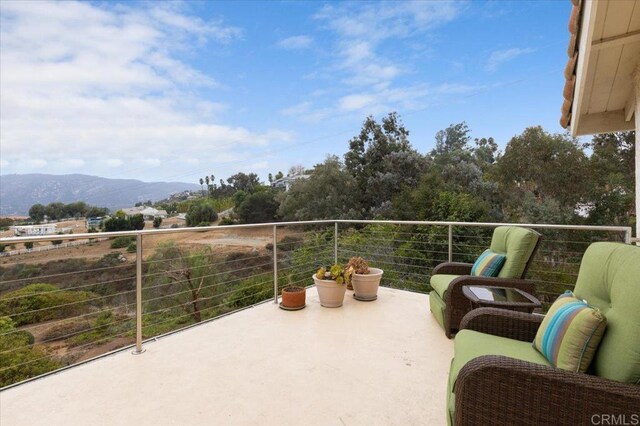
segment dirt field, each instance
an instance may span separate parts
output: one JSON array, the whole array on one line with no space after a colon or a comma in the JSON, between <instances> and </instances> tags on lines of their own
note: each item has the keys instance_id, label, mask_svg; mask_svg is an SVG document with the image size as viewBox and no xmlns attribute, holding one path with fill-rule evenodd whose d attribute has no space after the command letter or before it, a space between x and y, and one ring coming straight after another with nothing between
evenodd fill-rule
<instances>
[{"instance_id":1,"label":"dirt field","mask_svg":"<svg viewBox=\"0 0 640 426\"><path fill-rule=\"evenodd\" d=\"M143 240L143 250L145 259L153 254L157 245L171 241L177 245L195 248L203 245L207 245L222 253L227 253L235 251L263 251L268 243L272 242L272 231L270 227L230 229L223 226L213 231L174 233L170 234L145 236ZM54 260L60 260L72 258L98 259L109 253L120 252L130 261L135 261L135 253L127 253L125 249L111 249L109 239L72 247L63 247L48 251L34 252L0 258L0 266L8 266L19 263L30 264L45 263ZM59 222L58 227L71 227L75 233L87 232L84 221ZM174 223L184 228L185 222L177 218L169 218L164 221L160 229L170 228ZM280 239L291 233L289 229L278 229L278 238ZM153 229L151 222L147 222L144 229ZM6 231L2 236L11 236L10 231ZM17 244L16 248L21 249L23 244ZM100 234L95 234L98 239Z\"/></svg>"}]
</instances>

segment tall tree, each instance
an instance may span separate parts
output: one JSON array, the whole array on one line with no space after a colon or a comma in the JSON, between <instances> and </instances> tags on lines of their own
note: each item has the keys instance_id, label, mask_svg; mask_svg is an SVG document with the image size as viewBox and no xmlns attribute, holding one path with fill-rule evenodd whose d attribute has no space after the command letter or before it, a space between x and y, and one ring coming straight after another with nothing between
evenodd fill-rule
<instances>
[{"instance_id":1,"label":"tall tree","mask_svg":"<svg viewBox=\"0 0 640 426\"><path fill-rule=\"evenodd\" d=\"M354 178L346 171L338 156L330 156L322 163L315 166L309 178L295 181L289 191L284 194L284 198L279 209L279 215L288 220L339 219L358 219L363 216L353 196L357 191L357 186Z\"/></svg>"},{"instance_id":2,"label":"tall tree","mask_svg":"<svg viewBox=\"0 0 640 426\"><path fill-rule=\"evenodd\" d=\"M513 137L509 142L504 153L498 160L492 176L499 185L501 194L505 200L507 213L515 216L514 219L529 219L527 211L523 209L523 201L529 199L541 204L554 205L565 212L573 212L578 202L584 198L587 188L588 162L582 146L577 139L571 137L567 134L549 134L541 126L527 128L521 135Z\"/></svg>"},{"instance_id":3,"label":"tall tree","mask_svg":"<svg viewBox=\"0 0 640 426\"><path fill-rule=\"evenodd\" d=\"M619 132L596 135L587 146L592 149L592 154L589 160L589 172L590 183L586 203L590 210L588 220L591 224L606 225L634 225L635 185L634 176L635 132Z\"/></svg>"},{"instance_id":4,"label":"tall tree","mask_svg":"<svg viewBox=\"0 0 640 426\"><path fill-rule=\"evenodd\" d=\"M387 207L391 205L392 198L404 187L415 187L418 183L426 164L425 158L412 148L409 139L409 132L402 123L397 113L393 112L384 117L380 124L371 116L367 117L358 136L353 137L349 142L349 151L344 155L346 169L356 181L357 189L353 195L354 199L358 202L366 217L372 217L383 211L388 215L392 214Z\"/></svg>"}]
</instances>

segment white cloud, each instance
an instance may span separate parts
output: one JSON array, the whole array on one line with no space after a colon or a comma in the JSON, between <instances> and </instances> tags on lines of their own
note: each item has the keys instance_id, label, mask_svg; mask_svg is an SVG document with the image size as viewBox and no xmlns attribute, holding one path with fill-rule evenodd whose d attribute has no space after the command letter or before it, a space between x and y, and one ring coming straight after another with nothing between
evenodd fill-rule
<instances>
[{"instance_id":1,"label":"white cloud","mask_svg":"<svg viewBox=\"0 0 640 426\"><path fill-rule=\"evenodd\" d=\"M263 146L290 137L286 132L253 130L219 123L217 115L226 108L224 104L200 97L201 88L216 88L219 84L208 69L206 74L180 59L184 53L208 43L229 43L242 36L242 30L219 21L208 21L183 13L179 3L152 3L142 8L104 3L99 5L69 1L65 2L0 2L0 80L2 91L0 98L1 157L19 173L32 172L44 167L49 171L62 172L84 167L86 172L100 174L127 164L139 171L157 167L153 173L176 172L173 167L184 164L183 170L200 174L191 166L214 162L225 153L239 152L245 156L247 146ZM28 161L34 151L43 159L38 162ZM145 174L137 177L149 179ZM168 167L157 168L162 163Z\"/></svg>"},{"instance_id":2,"label":"white cloud","mask_svg":"<svg viewBox=\"0 0 640 426\"><path fill-rule=\"evenodd\" d=\"M161 164L161 160L157 158L144 158L143 160L142 158L142 163L147 164L145 165L157 166Z\"/></svg>"},{"instance_id":3,"label":"white cloud","mask_svg":"<svg viewBox=\"0 0 640 426\"><path fill-rule=\"evenodd\" d=\"M84 160L77 158L68 158L64 160L64 161L67 166L71 168L79 168L85 166L86 162Z\"/></svg>"},{"instance_id":4,"label":"white cloud","mask_svg":"<svg viewBox=\"0 0 640 426\"><path fill-rule=\"evenodd\" d=\"M0 167L7 167L11 164L8 161L4 160L0 160Z\"/></svg>"},{"instance_id":5,"label":"white cloud","mask_svg":"<svg viewBox=\"0 0 640 426\"><path fill-rule=\"evenodd\" d=\"M339 100L339 105L342 110L346 111L350 111L359 110L364 108L372 104L376 99L376 97L370 94L356 94L343 97Z\"/></svg>"},{"instance_id":6,"label":"white cloud","mask_svg":"<svg viewBox=\"0 0 640 426\"><path fill-rule=\"evenodd\" d=\"M284 109L280 111L283 115L292 116L297 116L305 113L308 112L312 104L308 101L305 101L291 106Z\"/></svg>"},{"instance_id":7,"label":"white cloud","mask_svg":"<svg viewBox=\"0 0 640 426\"><path fill-rule=\"evenodd\" d=\"M497 50L492 52L487 60L485 65L485 69L489 72L493 72L497 71L499 67L505 63L525 54L531 53L535 51L535 49L529 48L511 48L509 49L501 50Z\"/></svg>"},{"instance_id":8,"label":"white cloud","mask_svg":"<svg viewBox=\"0 0 640 426\"><path fill-rule=\"evenodd\" d=\"M283 39L278 42L278 46L285 49L297 50L298 49L306 49L312 46L313 40L311 37L304 35L300 35L298 36L293 36Z\"/></svg>"}]
</instances>

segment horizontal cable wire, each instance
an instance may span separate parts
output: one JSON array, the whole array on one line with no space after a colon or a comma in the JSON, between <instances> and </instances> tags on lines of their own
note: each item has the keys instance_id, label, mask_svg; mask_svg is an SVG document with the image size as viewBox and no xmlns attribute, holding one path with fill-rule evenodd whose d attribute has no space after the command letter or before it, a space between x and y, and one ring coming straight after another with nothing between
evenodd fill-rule
<instances>
[{"instance_id":1,"label":"horizontal cable wire","mask_svg":"<svg viewBox=\"0 0 640 426\"><path fill-rule=\"evenodd\" d=\"M12 317L49 310L78 304L85 303L108 298L112 298L122 294L135 293L137 290L130 290L128 291L122 292L115 295L100 296L100 297L73 302L68 303L54 306L50 307L37 309L29 311L13 314L6 315L4 316Z\"/></svg>"},{"instance_id":2,"label":"horizontal cable wire","mask_svg":"<svg viewBox=\"0 0 640 426\"><path fill-rule=\"evenodd\" d=\"M111 326L115 324L121 324L128 321L135 321L135 315L134 317L121 319L107 324L104 324L100 326L96 326L78 331L64 335L56 337L41 341L35 342L34 345L40 345L51 342L65 339L73 336L91 332L98 329ZM3 351L0 351L0 354L5 354L32 347L33 345L28 344L24 346ZM132 331L134 328L132 326Z\"/></svg>"},{"instance_id":3,"label":"horizontal cable wire","mask_svg":"<svg viewBox=\"0 0 640 426\"><path fill-rule=\"evenodd\" d=\"M132 332L127 331L117 334L108 336L104 338L91 342L82 345L71 347L71 352L76 351L85 347L91 346L103 341L123 336ZM18 364L2 368L0 368L0 372L14 368L16 368L46 359L50 359L53 357L49 355L44 357L43 357L32 360ZM72 363L68 365L73 365Z\"/></svg>"},{"instance_id":4,"label":"horizontal cable wire","mask_svg":"<svg viewBox=\"0 0 640 426\"><path fill-rule=\"evenodd\" d=\"M174 293L166 295L161 296L154 298L143 300L143 303L148 303L154 301L160 300L169 297L174 297L181 294L185 294L192 293L192 290L186 290L186 291ZM197 302L233 293L239 289L234 289L232 291L215 295L210 297L198 297ZM218 283L214 285L202 287L200 290L219 286L228 284L234 281L244 280L248 278L240 278L233 280L222 283ZM251 286L243 287L245 289L252 288L258 285L264 285L271 282L272 284L272 277L268 277L271 279L266 279L265 281ZM189 301L184 304L193 303L193 301ZM251 278L257 277L256 275ZM142 315L145 315L144 311Z\"/></svg>"},{"instance_id":5,"label":"horizontal cable wire","mask_svg":"<svg viewBox=\"0 0 640 426\"><path fill-rule=\"evenodd\" d=\"M130 267L134 267L134 264L124 264L118 265L108 267L83 270L73 271L62 273L46 275L34 277L23 278L8 280L4 280L0 281L0 284L7 284L16 282L21 281L37 279L40 280L42 279L55 277L64 276L72 274L84 273L115 269L119 268Z\"/></svg>"},{"instance_id":6,"label":"horizontal cable wire","mask_svg":"<svg viewBox=\"0 0 640 426\"><path fill-rule=\"evenodd\" d=\"M104 284L108 284L121 281L130 280L135 280L137 276L131 276L107 281L92 283L74 287L64 288L59 288L55 290L50 290L37 292L11 297L3 298L5 297L0 296L0 301L2 302L14 300L23 298L55 293L66 291L72 291L81 288L85 288L99 285ZM55 283L51 284L55 286Z\"/></svg>"},{"instance_id":7,"label":"horizontal cable wire","mask_svg":"<svg viewBox=\"0 0 640 426\"><path fill-rule=\"evenodd\" d=\"M100 315L103 312L110 311L114 311L125 307L134 306L137 304L135 302L127 304L120 305L110 308L105 308L98 311L60 319L32 324L25 326L21 328L17 328L7 332L0 333L0 337L25 331L31 334L31 330L41 327L51 326L52 324L56 324L85 317L96 316Z\"/></svg>"}]
</instances>

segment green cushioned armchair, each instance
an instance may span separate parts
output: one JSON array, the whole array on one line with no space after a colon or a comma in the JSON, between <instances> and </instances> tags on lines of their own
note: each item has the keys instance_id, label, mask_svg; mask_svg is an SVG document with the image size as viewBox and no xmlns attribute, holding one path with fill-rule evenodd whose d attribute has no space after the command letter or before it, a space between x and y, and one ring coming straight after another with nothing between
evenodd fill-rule
<instances>
[{"instance_id":1,"label":"green cushioned armchair","mask_svg":"<svg viewBox=\"0 0 640 426\"><path fill-rule=\"evenodd\" d=\"M442 263L434 268L430 281L433 290L429 296L430 309L435 318L444 329L446 336L450 338L459 328L460 321L470 309L470 301L462 294L462 287L466 285L488 285L517 288L532 294L535 289L534 282L524 278L541 240L540 234L533 230L527 228L514 226L501 226L494 229L490 249L495 252L506 255L506 261L497 277L478 277L470 275L473 264L453 262Z\"/></svg>"},{"instance_id":2,"label":"green cushioned armchair","mask_svg":"<svg viewBox=\"0 0 640 426\"><path fill-rule=\"evenodd\" d=\"M465 316L455 340L455 354L450 369L447 398L447 411L449 424L461 425L521 425L632 424L640 422L640 247L618 243L601 242L590 245L584 255L574 291L576 296L599 308L606 315L608 325L587 373L572 372L555 368L531 345L544 316L489 308L476 309Z\"/></svg>"}]
</instances>

